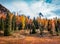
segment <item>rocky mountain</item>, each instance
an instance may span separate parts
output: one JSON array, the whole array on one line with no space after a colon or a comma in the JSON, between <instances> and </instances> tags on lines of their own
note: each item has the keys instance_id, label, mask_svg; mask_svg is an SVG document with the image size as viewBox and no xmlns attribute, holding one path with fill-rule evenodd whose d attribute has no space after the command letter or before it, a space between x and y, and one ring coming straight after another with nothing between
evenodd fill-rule
<instances>
[{"instance_id":1,"label":"rocky mountain","mask_svg":"<svg viewBox=\"0 0 60 44\"><path fill-rule=\"evenodd\" d=\"M10 12L7 8L0 4L0 13L4 13L7 14L5 13Z\"/></svg>"}]
</instances>

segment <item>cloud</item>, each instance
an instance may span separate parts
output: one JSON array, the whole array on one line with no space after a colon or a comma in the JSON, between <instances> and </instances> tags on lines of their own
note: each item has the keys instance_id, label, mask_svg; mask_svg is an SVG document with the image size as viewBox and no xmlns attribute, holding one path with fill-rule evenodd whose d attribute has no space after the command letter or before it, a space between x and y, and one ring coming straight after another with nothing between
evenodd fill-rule
<instances>
[{"instance_id":1,"label":"cloud","mask_svg":"<svg viewBox=\"0 0 60 44\"><path fill-rule=\"evenodd\" d=\"M54 11L58 9L60 8L56 8L58 7L54 4L50 4L42 1L41 2L37 2L32 4L31 7L32 10L37 16L39 13L40 12L46 17L49 19L54 17L58 17L59 16L55 13L51 11Z\"/></svg>"},{"instance_id":2,"label":"cloud","mask_svg":"<svg viewBox=\"0 0 60 44\"><path fill-rule=\"evenodd\" d=\"M34 17L34 15L31 11L31 9L30 9L28 4L26 2L22 2L16 3L18 2L13 2L12 4L14 8L15 6L15 11L17 11L20 15L23 14L27 16L31 16L29 17L32 18Z\"/></svg>"},{"instance_id":3,"label":"cloud","mask_svg":"<svg viewBox=\"0 0 60 44\"><path fill-rule=\"evenodd\" d=\"M47 17L49 19L53 18L53 17L59 17L59 14L60 14L58 10L60 9L60 5L56 2L57 0L52 0L52 2L51 3L47 3L46 0L45 1L44 0L33 0L34 1L30 0L31 3L30 4L28 0L13 1L8 6L6 5L7 7L10 11L15 11L15 12L18 12L19 14L23 14L27 16L30 16L30 18L32 18L33 19L33 17L36 17L37 18L39 15L40 12L44 15L44 17ZM58 4L57 6L56 4ZM27 1L27 2L26 2ZM31 1L32 1L32 2ZM49 2L49 1L48 2ZM57 14L56 14L57 13ZM59 13L59 14L58 13ZM58 15L57 14L58 14Z\"/></svg>"},{"instance_id":4,"label":"cloud","mask_svg":"<svg viewBox=\"0 0 60 44\"><path fill-rule=\"evenodd\" d=\"M60 5L60 0L52 0L52 3L58 5Z\"/></svg>"}]
</instances>

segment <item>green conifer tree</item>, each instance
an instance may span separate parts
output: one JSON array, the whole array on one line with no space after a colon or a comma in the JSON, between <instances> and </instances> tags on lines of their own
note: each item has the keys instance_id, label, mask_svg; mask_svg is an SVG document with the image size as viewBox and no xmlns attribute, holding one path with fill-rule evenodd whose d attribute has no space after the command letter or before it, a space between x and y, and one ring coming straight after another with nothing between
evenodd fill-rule
<instances>
[{"instance_id":1,"label":"green conifer tree","mask_svg":"<svg viewBox=\"0 0 60 44\"><path fill-rule=\"evenodd\" d=\"M4 32L4 20L5 19L1 18L1 28Z\"/></svg>"},{"instance_id":2,"label":"green conifer tree","mask_svg":"<svg viewBox=\"0 0 60 44\"><path fill-rule=\"evenodd\" d=\"M14 15L12 19L12 29L13 31L16 30L16 16Z\"/></svg>"},{"instance_id":3,"label":"green conifer tree","mask_svg":"<svg viewBox=\"0 0 60 44\"><path fill-rule=\"evenodd\" d=\"M32 34L35 34L36 32L35 20L35 18L34 16L32 27Z\"/></svg>"},{"instance_id":4,"label":"green conifer tree","mask_svg":"<svg viewBox=\"0 0 60 44\"><path fill-rule=\"evenodd\" d=\"M7 13L5 23L4 35L4 36L8 36L11 35L11 26L10 15L11 14Z\"/></svg>"}]
</instances>

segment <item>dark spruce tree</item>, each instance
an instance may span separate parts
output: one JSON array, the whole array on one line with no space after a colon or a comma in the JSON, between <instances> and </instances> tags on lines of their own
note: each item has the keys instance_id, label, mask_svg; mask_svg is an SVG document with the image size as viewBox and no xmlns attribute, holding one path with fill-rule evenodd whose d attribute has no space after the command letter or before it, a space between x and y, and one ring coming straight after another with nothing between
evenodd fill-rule
<instances>
[{"instance_id":1,"label":"dark spruce tree","mask_svg":"<svg viewBox=\"0 0 60 44\"><path fill-rule=\"evenodd\" d=\"M11 14L7 13L5 23L4 35L4 36L8 36L11 35L11 24L10 19L10 15Z\"/></svg>"},{"instance_id":2,"label":"dark spruce tree","mask_svg":"<svg viewBox=\"0 0 60 44\"><path fill-rule=\"evenodd\" d=\"M2 18L0 18L0 30L2 30Z\"/></svg>"},{"instance_id":3,"label":"dark spruce tree","mask_svg":"<svg viewBox=\"0 0 60 44\"><path fill-rule=\"evenodd\" d=\"M34 23L32 27L32 32L29 33L34 34L36 33L36 29L34 25Z\"/></svg>"},{"instance_id":4,"label":"dark spruce tree","mask_svg":"<svg viewBox=\"0 0 60 44\"><path fill-rule=\"evenodd\" d=\"M32 27L32 32L30 33L35 34L36 32L35 22L35 18L34 16Z\"/></svg>"},{"instance_id":5,"label":"dark spruce tree","mask_svg":"<svg viewBox=\"0 0 60 44\"><path fill-rule=\"evenodd\" d=\"M1 28L4 32L4 20L5 19L1 18Z\"/></svg>"},{"instance_id":6,"label":"dark spruce tree","mask_svg":"<svg viewBox=\"0 0 60 44\"><path fill-rule=\"evenodd\" d=\"M0 19L0 30L4 30L4 20L2 16Z\"/></svg>"},{"instance_id":7,"label":"dark spruce tree","mask_svg":"<svg viewBox=\"0 0 60 44\"><path fill-rule=\"evenodd\" d=\"M14 15L12 19L12 29L13 31L16 30L16 16Z\"/></svg>"}]
</instances>

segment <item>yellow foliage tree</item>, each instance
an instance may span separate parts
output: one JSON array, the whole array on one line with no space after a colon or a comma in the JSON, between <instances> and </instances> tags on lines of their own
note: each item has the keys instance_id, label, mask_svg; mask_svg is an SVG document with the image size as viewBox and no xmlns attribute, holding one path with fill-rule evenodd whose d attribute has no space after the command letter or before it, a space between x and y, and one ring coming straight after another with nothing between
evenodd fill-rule
<instances>
[{"instance_id":1,"label":"yellow foliage tree","mask_svg":"<svg viewBox=\"0 0 60 44\"><path fill-rule=\"evenodd\" d=\"M21 16L22 20L21 18L22 22L22 27L24 30L25 26L25 16L23 15Z\"/></svg>"}]
</instances>

